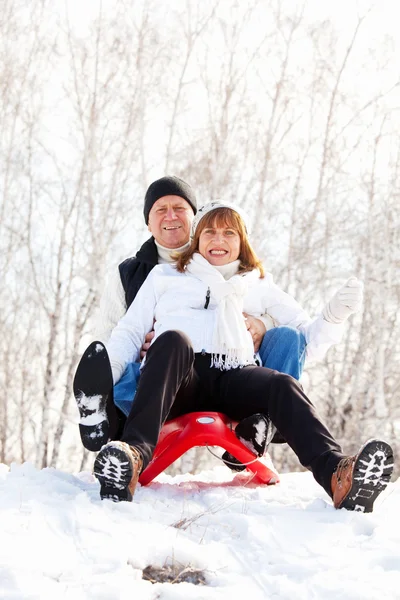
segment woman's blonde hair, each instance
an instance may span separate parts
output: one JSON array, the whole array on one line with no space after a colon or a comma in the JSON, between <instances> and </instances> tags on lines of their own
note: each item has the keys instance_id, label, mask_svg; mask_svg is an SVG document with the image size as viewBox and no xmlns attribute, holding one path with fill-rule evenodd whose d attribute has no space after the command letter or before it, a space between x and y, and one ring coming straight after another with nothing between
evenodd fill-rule
<instances>
[{"instance_id":1,"label":"woman's blonde hair","mask_svg":"<svg viewBox=\"0 0 400 600\"><path fill-rule=\"evenodd\" d=\"M258 269L260 272L260 277L264 278L264 269L262 264L252 247L248 239L246 228L243 220L239 214L231 208L224 207L212 210L204 215L199 222L196 229L188 249L183 252L176 257L176 267L179 272L184 272L186 266L193 256L193 254L199 250L199 239L202 232L205 228L220 227L224 227L233 229L237 231L240 238L239 269L239 273L243 273Z\"/></svg>"}]
</instances>

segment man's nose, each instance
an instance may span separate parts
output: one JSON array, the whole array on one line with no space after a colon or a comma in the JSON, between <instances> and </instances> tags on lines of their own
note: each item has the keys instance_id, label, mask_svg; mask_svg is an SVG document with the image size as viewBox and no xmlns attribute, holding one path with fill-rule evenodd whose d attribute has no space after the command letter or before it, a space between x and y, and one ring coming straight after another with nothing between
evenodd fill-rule
<instances>
[{"instance_id":1,"label":"man's nose","mask_svg":"<svg viewBox=\"0 0 400 600\"><path fill-rule=\"evenodd\" d=\"M166 217L168 220L172 220L176 219L176 215L175 211L173 207L169 207L167 210Z\"/></svg>"}]
</instances>

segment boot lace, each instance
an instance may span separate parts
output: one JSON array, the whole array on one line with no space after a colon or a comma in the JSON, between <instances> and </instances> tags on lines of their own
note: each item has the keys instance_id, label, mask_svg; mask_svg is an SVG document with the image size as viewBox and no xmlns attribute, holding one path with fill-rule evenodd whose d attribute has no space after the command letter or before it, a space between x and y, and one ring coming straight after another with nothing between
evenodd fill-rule
<instances>
[{"instance_id":1,"label":"boot lace","mask_svg":"<svg viewBox=\"0 0 400 600\"><path fill-rule=\"evenodd\" d=\"M343 459L339 462L336 472L336 474L338 482L340 482L345 472L352 464L355 460L355 457L351 456Z\"/></svg>"}]
</instances>

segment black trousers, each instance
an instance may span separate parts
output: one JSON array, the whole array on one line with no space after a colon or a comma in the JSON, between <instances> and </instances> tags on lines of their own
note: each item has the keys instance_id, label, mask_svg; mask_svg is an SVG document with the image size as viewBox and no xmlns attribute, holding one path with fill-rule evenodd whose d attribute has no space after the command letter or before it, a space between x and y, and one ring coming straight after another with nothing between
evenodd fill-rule
<instances>
[{"instance_id":1,"label":"black trousers","mask_svg":"<svg viewBox=\"0 0 400 600\"><path fill-rule=\"evenodd\" d=\"M190 341L184 333L177 331L169 331L161 335L151 346L146 355L146 361L141 373L133 405L124 427L121 439L139 450L143 457L144 469L151 460L162 426L166 420L194 411L211 410L224 413L233 420L240 420L255 413L267 414L273 423L295 453L303 466L311 470L317 482L331 495L331 477L338 463L344 456L339 445L319 418L314 407L295 379L288 375L262 367L252 366L226 371L210 368L211 358L209 354L194 354Z\"/></svg>"}]
</instances>

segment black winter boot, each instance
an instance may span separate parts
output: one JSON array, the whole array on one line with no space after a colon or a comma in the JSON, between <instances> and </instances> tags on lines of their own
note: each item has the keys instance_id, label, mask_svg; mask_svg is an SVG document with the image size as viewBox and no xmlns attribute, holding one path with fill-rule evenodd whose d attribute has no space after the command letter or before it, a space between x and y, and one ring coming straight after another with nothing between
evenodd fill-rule
<instances>
[{"instance_id":1,"label":"black winter boot","mask_svg":"<svg viewBox=\"0 0 400 600\"><path fill-rule=\"evenodd\" d=\"M84 353L78 365L73 384L73 390L80 416L79 428L83 446L90 451L99 451L102 446L108 442L110 426L107 410L107 404L113 401L113 381L110 363L105 346L100 342L95 341L91 343Z\"/></svg>"},{"instance_id":2,"label":"black winter boot","mask_svg":"<svg viewBox=\"0 0 400 600\"><path fill-rule=\"evenodd\" d=\"M239 440L254 454L259 457L264 456L275 433L276 429L267 415L258 413L245 418L240 421L235 429L235 433ZM247 467L226 451L222 456L223 461L232 471L242 471Z\"/></svg>"}]
</instances>

